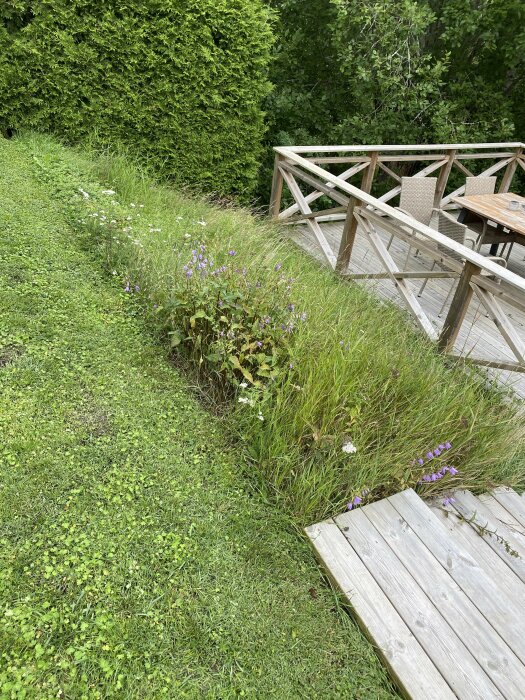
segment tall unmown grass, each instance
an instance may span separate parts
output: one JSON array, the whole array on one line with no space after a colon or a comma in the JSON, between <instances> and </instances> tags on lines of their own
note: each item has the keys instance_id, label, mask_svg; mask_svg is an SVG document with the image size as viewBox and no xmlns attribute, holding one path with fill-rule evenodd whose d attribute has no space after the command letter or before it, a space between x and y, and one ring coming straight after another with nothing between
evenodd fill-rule
<instances>
[{"instance_id":1,"label":"tall unmown grass","mask_svg":"<svg viewBox=\"0 0 525 700\"><path fill-rule=\"evenodd\" d=\"M478 371L465 369L440 355L434 346L414 330L408 316L391 304L382 302L360 287L343 282L288 242L277 227L246 211L201 200L156 183L152 177L119 155L78 155L44 137L26 137L27 145L34 153L39 177L48 182L55 196L62 199L73 224L97 237L109 268L140 298L155 324L161 316L155 310L174 301L187 283L183 267L196 240L205 243L208 254L221 261L231 249L236 251L236 264L264 285L275 284L276 265L293 282L291 294L297 306L307 314L307 321L295 328L289 343L289 367L285 367L268 393L236 386L227 413L233 435L244 443L252 465L275 495L301 524L339 511L355 496L365 492L370 500L416 484L428 467L420 466L416 459L446 440L453 443L445 458L460 471L425 487L428 493L462 486L479 492L498 482L520 487L525 485L524 427L516 403ZM352 442L356 453L343 452L343 445ZM253 405L238 402L240 396L253 397ZM108 217L116 216L117 237ZM114 197L102 194L104 188L116 191Z\"/></svg>"}]
</instances>

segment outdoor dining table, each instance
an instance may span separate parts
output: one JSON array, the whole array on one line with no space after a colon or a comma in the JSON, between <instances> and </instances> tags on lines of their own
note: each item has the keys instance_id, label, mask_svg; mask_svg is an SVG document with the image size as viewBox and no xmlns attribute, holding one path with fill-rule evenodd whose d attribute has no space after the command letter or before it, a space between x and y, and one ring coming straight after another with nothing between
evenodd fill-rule
<instances>
[{"instance_id":1,"label":"outdoor dining table","mask_svg":"<svg viewBox=\"0 0 525 700\"><path fill-rule=\"evenodd\" d=\"M508 242L510 232L513 241L521 245L525 245L525 197L508 192L507 193L461 196L452 197L452 201L460 205L462 209L458 217L458 222L468 224L472 216L485 222L491 221L497 224L497 228L493 227L489 228L492 241L490 255L497 255L498 246L500 242L497 241L498 233L501 233L501 242ZM511 200L518 201L520 206L517 210L508 209Z\"/></svg>"}]
</instances>

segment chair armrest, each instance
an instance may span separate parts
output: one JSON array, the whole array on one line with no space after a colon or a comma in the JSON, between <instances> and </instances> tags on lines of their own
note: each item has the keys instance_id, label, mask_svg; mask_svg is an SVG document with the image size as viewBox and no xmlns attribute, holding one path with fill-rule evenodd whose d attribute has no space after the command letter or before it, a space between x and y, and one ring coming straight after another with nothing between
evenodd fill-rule
<instances>
[{"instance_id":1,"label":"chair armrest","mask_svg":"<svg viewBox=\"0 0 525 700\"><path fill-rule=\"evenodd\" d=\"M468 236L468 230L465 235L464 241L464 245L468 247L470 246L472 250L476 250L477 241L477 237L473 235Z\"/></svg>"}]
</instances>

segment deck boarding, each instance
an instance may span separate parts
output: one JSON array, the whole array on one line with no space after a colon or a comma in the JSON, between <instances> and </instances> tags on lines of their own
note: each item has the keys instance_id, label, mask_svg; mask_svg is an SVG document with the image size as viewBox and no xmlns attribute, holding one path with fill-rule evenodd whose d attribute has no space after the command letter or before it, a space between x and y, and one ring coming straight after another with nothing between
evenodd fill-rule
<instances>
[{"instance_id":1,"label":"deck boarding","mask_svg":"<svg viewBox=\"0 0 525 700\"><path fill-rule=\"evenodd\" d=\"M468 492L456 492L453 506L444 507L438 503L426 503L411 489L307 528L307 533L319 557L331 577L347 598L361 627L374 643L404 695L415 700L433 698L452 698L485 700L489 698L522 699L525 685L525 525L525 499L509 489L500 488L478 499Z\"/></svg>"},{"instance_id":2,"label":"deck boarding","mask_svg":"<svg viewBox=\"0 0 525 700\"><path fill-rule=\"evenodd\" d=\"M516 359L495 324L488 316L479 299L473 298L454 348L454 353L466 357L475 357L488 360L501 359L511 362ZM444 302L455 280L447 278L430 279L418 300L436 331L440 331L444 322L444 314L440 313ZM354 274L384 273L382 266L363 233L358 229L348 272ZM488 376L495 378L499 384L509 388L520 398L525 398L525 373L487 369ZM321 262L325 260L312 234L303 226L289 226L288 231L293 241ZM358 281L383 299L387 299L398 305L402 304L399 294L390 280L380 279ZM343 228L343 221L321 223L326 240L334 251L338 250ZM514 245L508 266L510 270L525 278L525 246ZM389 250L399 269L406 269L408 245L396 237ZM525 342L525 312L501 303L502 307ZM409 269L413 272L430 270L431 262L422 255L416 255L413 247L410 252ZM422 279L410 279L405 282L413 292L418 293L422 283ZM383 242L388 242L390 235L380 232Z\"/></svg>"}]
</instances>

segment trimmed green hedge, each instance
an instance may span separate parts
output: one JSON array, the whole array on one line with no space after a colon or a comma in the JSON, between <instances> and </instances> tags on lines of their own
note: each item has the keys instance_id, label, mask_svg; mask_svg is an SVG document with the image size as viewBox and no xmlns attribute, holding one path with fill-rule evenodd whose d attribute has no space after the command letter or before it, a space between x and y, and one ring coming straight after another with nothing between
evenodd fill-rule
<instances>
[{"instance_id":1,"label":"trimmed green hedge","mask_svg":"<svg viewBox=\"0 0 525 700\"><path fill-rule=\"evenodd\" d=\"M261 0L109 0L100 3L89 0L3 0L0 9L0 127L4 134L26 127L52 131L65 141L76 143L94 134L101 143L123 143L136 155L154 163L156 170L180 184L195 185L208 192L249 194L256 177L264 125L260 104L268 90L267 67L272 39L269 11Z\"/></svg>"}]
</instances>

